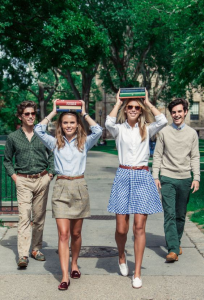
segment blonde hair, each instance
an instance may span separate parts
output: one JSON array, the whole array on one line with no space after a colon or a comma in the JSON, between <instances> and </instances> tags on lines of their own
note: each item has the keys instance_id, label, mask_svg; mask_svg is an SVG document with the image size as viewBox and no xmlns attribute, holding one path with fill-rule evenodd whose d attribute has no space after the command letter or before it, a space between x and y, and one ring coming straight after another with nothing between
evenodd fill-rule
<instances>
[{"instance_id":1,"label":"blonde hair","mask_svg":"<svg viewBox=\"0 0 204 300\"><path fill-rule=\"evenodd\" d=\"M146 126L151 123L155 121L153 114L152 114L150 109L144 104L143 100L139 99L132 99L128 98L130 99L125 100L121 108L117 119L119 123L124 123L127 118L127 115L125 111L126 107L130 101L136 101L141 108L141 112L142 112L138 119L138 124L141 137L141 142L142 142L146 139L147 135Z\"/></svg>"},{"instance_id":2,"label":"blonde hair","mask_svg":"<svg viewBox=\"0 0 204 300\"><path fill-rule=\"evenodd\" d=\"M76 117L77 125L78 123L77 132L77 137L75 141L75 145L81 153L83 151L85 142L87 137L87 135L83 124L78 114L73 112L63 112L59 117L57 121L57 124L55 134L57 141L56 146L57 144L58 149L62 148L65 146L65 142L63 137L64 135L64 133L62 129L62 118L66 115L72 115Z\"/></svg>"}]
</instances>

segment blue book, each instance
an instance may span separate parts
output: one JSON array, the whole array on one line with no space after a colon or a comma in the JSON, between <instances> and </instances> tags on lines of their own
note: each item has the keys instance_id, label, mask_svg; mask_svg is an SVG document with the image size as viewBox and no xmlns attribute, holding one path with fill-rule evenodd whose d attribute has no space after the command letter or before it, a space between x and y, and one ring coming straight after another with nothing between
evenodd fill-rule
<instances>
[{"instance_id":1,"label":"blue book","mask_svg":"<svg viewBox=\"0 0 204 300\"><path fill-rule=\"evenodd\" d=\"M139 92L137 93L145 92L145 88L121 88L120 91L120 93L136 93Z\"/></svg>"},{"instance_id":2,"label":"blue book","mask_svg":"<svg viewBox=\"0 0 204 300\"><path fill-rule=\"evenodd\" d=\"M73 109L58 109L55 111L60 112L75 112L80 113L83 111L80 109L75 109L77 110Z\"/></svg>"}]
</instances>

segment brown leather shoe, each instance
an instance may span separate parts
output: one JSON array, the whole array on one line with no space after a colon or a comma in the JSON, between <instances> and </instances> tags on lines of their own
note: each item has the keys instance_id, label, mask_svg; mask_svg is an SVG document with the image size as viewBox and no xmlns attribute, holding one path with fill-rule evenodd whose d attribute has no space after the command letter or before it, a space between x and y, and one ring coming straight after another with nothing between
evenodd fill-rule
<instances>
[{"instance_id":1,"label":"brown leather shoe","mask_svg":"<svg viewBox=\"0 0 204 300\"><path fill-rule=\"evenodd\" d=\"M169 262L171 262L178 261L178 257L176 253L172 252L170 252L166 257L166 261Z\"/></svg>"},{"instance_id":2,"label":"brown leather shoe","mask_svg":"<svg viewBox=\"0 0 204 300\"><path fill-rule=\"evenodd\" d=\"M179 247L179 255L182 255L182 249L183 248Z\"/></svg>"}]
</instances>

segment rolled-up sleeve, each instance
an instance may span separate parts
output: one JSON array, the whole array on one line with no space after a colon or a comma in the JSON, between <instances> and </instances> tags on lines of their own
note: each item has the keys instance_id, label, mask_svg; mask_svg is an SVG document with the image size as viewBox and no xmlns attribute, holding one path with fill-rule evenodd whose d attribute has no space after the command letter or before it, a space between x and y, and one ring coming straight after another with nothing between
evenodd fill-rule
<instances>
[{"instance_id":1,"label":"rolled-up sleeve","mask_svg":"<svg viewBox=\"0 0 204 300\"><path fill-rule=\"evenodd\" d=\"M114 138L116 138L119 132L119 128L120 124L116 124L116 117L112 117L108 115L106 119L105 126Z\"/></svg>"},{"instance_id":2,"label":"rolled-up sleeve","mask_svg":"<svg viewBox=\"0 0 204 300\"><path fill-rule=\"evenodd\" d=\"M35 126L34 131L38 137L42 140L43 144L49 149L53 151L56 145L56 138L55 138L52 136L48 134L47 135L46 129L47 125L39 123Z\"/></svg>"},{"instance_id":3,"label":"rolled-up sleeve","mask_svg":"<svg viewBox=\"0 0 204 300\"><path fill-rule=\"evenodd\" d=\"M160 114L156 116L155 115L156 122L151 123L148 128L149 128L149 134L150 138L162 129L168 122L165 116L162 113Z\"/></svg>"},{"instance_id":4,"label":"rolled-up sleeve","mask_svg":"<svg viewBox=\"0 0 204 300\"><path fill-rule=\"evenodd\" d=\"M92 126L91 125L90 129L92 133L88 136L87 135L86 144L86 149L87 151L91 149L96 143L102 134L102 127L97 124L98 125Z\"/></svg>"}]
</instances>

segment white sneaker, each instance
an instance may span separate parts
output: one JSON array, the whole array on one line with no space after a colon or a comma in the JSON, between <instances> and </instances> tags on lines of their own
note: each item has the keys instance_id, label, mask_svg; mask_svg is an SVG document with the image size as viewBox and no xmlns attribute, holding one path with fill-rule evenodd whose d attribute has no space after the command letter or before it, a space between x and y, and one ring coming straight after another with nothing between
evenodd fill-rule
<instances>
[{"instance_id":1,"label":"white sneaker","mask_svg":"<svg viewBox=\"0 0 204 300\"><path fill-rule=\"evenodd\" d=\"M134 278L134 276L133 274L132 280L132 284L133 288L141 288L142 286L142 279L141 279L138 277Z\"/></svg>"},{"instance_id":2,"label":"white sneaker","mask_svg":"<svg viewBox=\"0 0 204 300\"><path fill-rule=\"evenodd\" d=\"M127 263L126 255L125 253L125 258L126 262L121 264L118 262L121 275L124 276L128 276L129 272L129 269Z\"/></svg>"}]
</instances>

